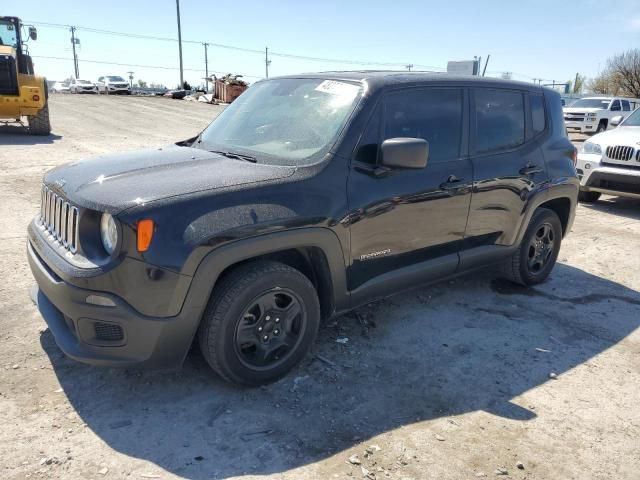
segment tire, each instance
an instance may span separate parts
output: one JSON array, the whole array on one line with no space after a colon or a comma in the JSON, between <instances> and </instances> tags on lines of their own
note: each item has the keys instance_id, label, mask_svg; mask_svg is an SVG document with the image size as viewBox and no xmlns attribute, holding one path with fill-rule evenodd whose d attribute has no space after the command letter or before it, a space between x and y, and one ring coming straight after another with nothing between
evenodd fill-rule
<instances>
[{"instance_id":1,"label":"tire","mask_svg":"<svg viewBox=\"0 0 640 480\"><path fill-rule=\"evenodd\" d=\"M213 370L226 381L239 384L254 386L270 383L283 377L303 359L314 343L320 323L320 308L316 290L307 277L297 270L281 263L269 261L259 261L240 266L223 277L212 293L198 331L198 341L203 355Z\"/></svg>"},{"instance_id":2,"label":"tire","mask_svg":"<svg viewBox=\"0 0 640 480\"><path fill-rule=\"evenodd\" d=\"M560 249L562 237L562 227L559 217L554 211L544 208L538 208L532 217L519 247L516 252L504 261L502 265L502 276L508 280L524 286L530 286L541 283L548 277L556 262ZM551 237L551 248L549 244L547 235ZM545 232L543 237L539 236L541 231Z\"/></svg>"},{"instance_id":3,"label":"tire","mask_svg":"<svg viewBox=\"0 0 640 480\"><path fill-rule=\"evenodd\" d=\"M596 134L601 133L607 130L607 123L605 120L601 120L599 124L598 125L596 132L595 132Z\"/></svg>"},{"instance_id":4,"label":"tire","mask_svg":"<svg viewBox=\"0 0 640 480\"><path fill-rule=\"evenodd\" d=\"M578 195L578 198L579 202L592 203L594 203L598 201L601 195L601 193L600 192L596 192L580 191Z\"/></svg>"},{"instance_id":5,"label":"tire","mask_svg":"<svg viewBox=\"0 0 640 480\"><path fill-rule=\"evenodd\" d=\"M48 103L46 103L43 108L39 111L37 115L32 116L28 116L29 132L34 135L49 135L51 132L51 128L49 114L49 110Z\"/></svg>"}]
</instances>

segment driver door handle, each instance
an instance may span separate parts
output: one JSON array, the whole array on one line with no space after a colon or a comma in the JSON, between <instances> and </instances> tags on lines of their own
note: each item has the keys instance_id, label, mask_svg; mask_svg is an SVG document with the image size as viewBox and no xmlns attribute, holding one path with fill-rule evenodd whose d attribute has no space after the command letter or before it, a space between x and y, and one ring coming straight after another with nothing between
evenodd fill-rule
<instances>
[{"instance_id":1,"label":"driver door handle","mask_svg":"<svg viewBox=\"0 0 640 480\"><path fill-rule=\"evenodd\" d=\"M440 189L448 191L456 190L462 188L464 180L463 178L459 178L454 175L450 175L445 182L440 185Z\"/></svg>"},{"instance_id":2,"label":"driver door handle","mask_svg":"<svg viewBox=\"0 0 640 480\"><path fill-rule=\"evenodd\" d=\"M534 164L528 163L527 165L519 170L520 175L529 175L542 172L544 170L543 169Z\"/></svg>"}]
</instances>

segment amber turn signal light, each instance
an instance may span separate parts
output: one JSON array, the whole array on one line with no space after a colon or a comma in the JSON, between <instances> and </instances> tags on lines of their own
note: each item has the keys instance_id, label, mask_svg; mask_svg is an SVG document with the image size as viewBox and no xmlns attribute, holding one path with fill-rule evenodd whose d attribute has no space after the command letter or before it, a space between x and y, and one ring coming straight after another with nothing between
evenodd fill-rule
<instances>
[{"instance_id":1,"label":"amber turn signal light","mask_svg":"<svg viewBox=\"0 0 640 480\"><path fill-rule=\"evenodd\" d=\"M137 250L140 252L145 252L148 250L153 237L154 229L154 224L153 220L149 219L138 220L137 227Z\"/></svg>"}]
</instances>

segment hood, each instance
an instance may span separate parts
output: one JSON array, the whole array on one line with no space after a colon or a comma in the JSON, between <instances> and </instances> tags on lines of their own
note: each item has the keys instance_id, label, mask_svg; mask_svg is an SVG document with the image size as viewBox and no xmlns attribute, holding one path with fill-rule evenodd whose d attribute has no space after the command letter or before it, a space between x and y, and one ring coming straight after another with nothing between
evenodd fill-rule
<instances>
[{"instance_id":1,"label":"hood","mask_svg":"<svg viewBox=\"0 0 640 480\"><path fill-rule=\"evenodd\" d=\"M199 149L172 146L153 150L145 150L100 156L55 168L46 174L44 180L46 184L66 197L70 202L79 206L116 214L128 208L165 198L284 178L295 173L295 167L257 164L228 158Z\"/></svg>"},{"instance_id":2,"label":"hood","mask_svg":"<svg viewBox=\"0 0 640 480\"><path fill-rule=\"evenodd\" d=\"M569 107L564 107L563 110L564 113L592 113L600 111L603 111L604 109L595 108L591 108Z\"/></svg>"},{"instance_id":3,"label":"hood","mask_svg":"<svg viewBox=\"0 0 640 480\"><path fill-rule=\"evenodd\" d=\"M590 138L588 141L594 143L600 144L601 146L620 145L631 146L637 149L640 149L640 126L632 126L626 127L623 125L616 128L596 135Z\"/></svg>"}]
</instances>

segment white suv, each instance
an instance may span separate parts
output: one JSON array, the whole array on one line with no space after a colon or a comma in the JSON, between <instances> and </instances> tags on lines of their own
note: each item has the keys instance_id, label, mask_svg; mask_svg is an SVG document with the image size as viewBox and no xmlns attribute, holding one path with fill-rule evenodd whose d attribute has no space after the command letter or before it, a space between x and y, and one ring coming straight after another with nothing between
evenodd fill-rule
<instances>
[{"instance_id":1,"label":"white suv","mask_svg":"<svg viewBox=\"0 0 640 480\"><path fill-rule=\"evenodd\" d=\"M576 168L580 182L579 201L596 202L602 193L613 195L640 198L640 109L637 109L623 121L621 116L612 118L611 125L615 126L619 124L615 129L596 135L584 143L578 155Z\"/></svg>"},{"instance_id":2,"label":"white suv","mask_svg":"<svg viewBox=\"0 0 640 480\"><path fill-rule=\"evenodd\" d=\"M99 93L112 94L131 94L131 88L128 82L123 78L119 76L104 76L98 78L96 85L98 88Z\"/></svg>"},{"instance_id":3,"label":"white suv","mask_svg":"<svg viewBox=\"0 0 640 480\"><path fill-rule=\"evenodd\" d=\"M618 97L613 97L596 96L582 98L572 103L570 107L563 108L566 128L569 130L578 130L582 133L599 133L605 131L610 126L610 122L613 117L620 116L624 118L637 108L640 107L640 99L634 99Z\"/></svg>"}]
</instances>

